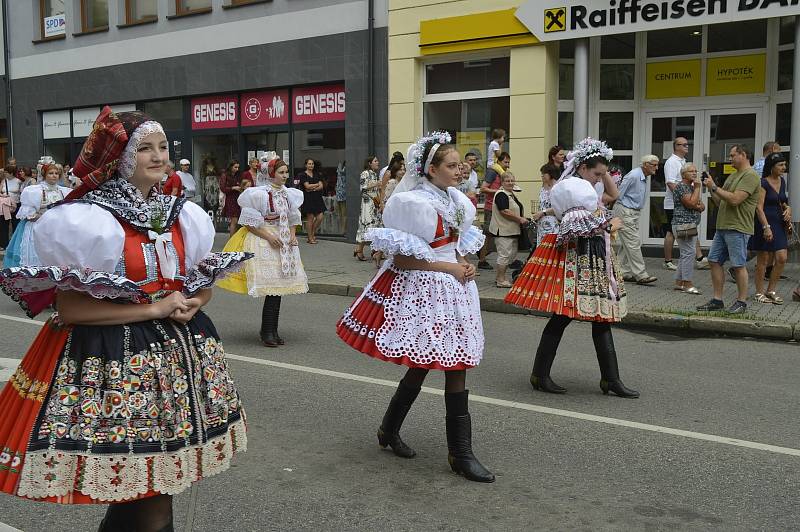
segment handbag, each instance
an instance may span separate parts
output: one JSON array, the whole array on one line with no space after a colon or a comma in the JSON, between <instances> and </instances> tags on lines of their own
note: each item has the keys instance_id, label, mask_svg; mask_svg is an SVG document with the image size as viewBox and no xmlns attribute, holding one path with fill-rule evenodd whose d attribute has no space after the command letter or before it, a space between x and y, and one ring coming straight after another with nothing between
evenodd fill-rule
<instances>
[{"instance_id":1,"label":"handbag","mask_svg":"<svg viewBox=\"0 0 800 532\"><path fill-rule=\"evenodd\" d=\"M675 236L676 238L685 239L693 237L698 235L697 225L693 223L686 223L684 224L680 224L673 226L676 232Z\"/></svg>"},{"instance_id":2,"label":"handbag","mask_svg":"<svg viewBox=\"0 0 800 532\"><path fill-rule=\"evenodd\" d=\"M519 224L521 232L518 236L518 250L523 251L530 251L532 244L531 238L530 240L529 230L532 224L529 222Z\"/></svg>"}]
</instances>

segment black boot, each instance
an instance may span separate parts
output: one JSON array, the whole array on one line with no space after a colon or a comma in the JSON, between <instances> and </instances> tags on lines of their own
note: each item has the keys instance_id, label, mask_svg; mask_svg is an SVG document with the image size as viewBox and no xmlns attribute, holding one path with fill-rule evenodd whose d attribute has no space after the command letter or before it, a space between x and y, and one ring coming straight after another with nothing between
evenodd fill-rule
<instances>
[{"instance_id":1,"label":"black boot","mask_svg":"<svg viewBox=\"0 0 800 532\"><path fill-rule=\"evenodd\" d=\"M561 335L548 334L545 330L542 335L537 350L530 379L531 384L535 390L539 390L544 392L560 394L566 393L566 389L556 384L550 377L551 368L561 339Z\"/></svg>"},{"instance_id":2,"label":"black boot","mask_svg":"<svg viewBox=\"0 0 800 532\"><path fill-rule=\"evenodd\" d=\"M379 445L384 448L390 446L395 455L405 458L412 458L417 454L414 450L404 443L400 437L399 432L404 420L420 391L420 387L412 388L408 386L401 380L396 391L389 404L385 413L380 427L377 434Z\"/></svg>"},{"instance_id":3,"label":"black boot","mask_svg":"<svg viewBox=\"0 0 800 532\"><path fill-rule=\"evenodd\" d=\"M278 345L284 345L285 341L278 335L277 329L279 321L280 308L282 299L280 296L277 296L277 302L275 306L275 311L274 332L276 341Z\"/></svg>"},{"instance_id":4,"label":"black boot","mask_svg":"<svg viewBox=\"0 0 800 532\"><path fill-rule=\"evenodd\" d=\"M495 481L495 475L483 466L474 455L472 449L472 443L471 418L468 412L468 390L454 393L445 393L446 414L446 429L448 448L448 461L452 470L456 473L472 481L490 483Z\"/></svg>"},{"instance_id":5,"label":"black boot","mask_svg":"<svg viewBox=\"0 0 800 532\"><path fill-rule=\"evenodd\" d=\"M641 395L638 391L627 388L620 379L617 358L610 326L598 323L593 325L592 336L595 347L601 374L600 386L603 394L607 395L610 391L618 396L626 398L637 398Z\"/></svg>"},{"instance_id":6,"label":"black boot","mask_svg":"<svg viewBox=\"0 0 800 532\"><path fill-rule=\"evenodd\" d=\"M280 299L275 296L266 296L264 302L262 313L262 322L260 336L263 345L267 347L277 347L278 344L275 332L276 330L276 319L277 319L275 307L276 299Z\"/></svg>"},{"instance_id":7,"label":"black boot","mask_svg":"<svg viewBox=\"0 0 800 532\"><path fill-rule=\"evenodd\" d=\"M106 513L98 528L98 532L135 532L135 526L129 514L126 504L110 504L107 509Z\"/></svg>"}]
</instances>

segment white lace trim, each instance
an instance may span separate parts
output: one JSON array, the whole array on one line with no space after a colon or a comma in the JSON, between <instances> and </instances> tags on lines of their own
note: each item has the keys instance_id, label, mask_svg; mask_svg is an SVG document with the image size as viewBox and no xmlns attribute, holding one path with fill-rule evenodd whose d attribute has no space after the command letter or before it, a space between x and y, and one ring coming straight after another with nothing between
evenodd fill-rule
<instances>
[{"instance_id":1,"label":"white lace trim","mask_svg":"<svg viewBox=\"0 0 800 532\"><path fill-rule=\"evenodd\" d=\"M249 207L242 207L240 216L238 222L241 225L257 228L265 224L264 216L256 209Z\"/></svg>"},{"instance_id":2,"label":"white lace trim","mask_svg":"<svg viewBox=\"0 0 800 532\"><path fill-rule=\"evenodd\" d=\"M398 274L391 286L391 296L387 299L384 309L385 321L376 335L375 344L384 356L394 358L407 357L416 364L424 365L436 362L445 367L453 367L460 363L476 367L482 359L484 340L478 292L474 281L462 286L453 276L445 273L415 270L399 270L392 268Z\"/></svg>"},{"instance_id":3,"label":"white lace trim","mask_svg":"<svg viewBox=\"0 0 800 532\"><path fill-rule=\"evenodd\" d=\"M476 226L471 226L464 232L460 233L457 245L457 250L460 255L464 256L471 253L478 253L483 246L485 238L485 236Z\"/></svg>"},{"instance_id":4,"label":"white lace trim","mask_svg":"<svg viewBox=\"0 0 800 532\"><path fill-rule=\"evenodd\" d=\"M28 498L39 498L67 496L73 489L98 501L120 501L141 496L151 489L162 494L175 495L183 491L196 481L219 473L229 468L233 454L247 450L247 440L245 422L241 420L229 426L226 433L197 446L189 447L173 452L150 455L138 454L116 455L103 455L67 452L53 449L42 452L29 452L25 457L17 494ZM150 467L153 475L147 472Z\"/></svg>"},{"instance_id":5,"label":"white lace trim","mask_svg":"<svg viewBox=\"0 0 800 532\"><path fill-rule=\"evenodd\" d=\"M148 135L156 132L165 133L162 127L158 122L152 121L147 121L138 126L131 135L127 144L123 152L120 157L117 169L119 176L128 181L133 174L136 166L136 155L141 140Z\"/></svg>"},{"instance_id":6,"label":"white lace trim","mask_svg":"<svg viewBox=\"0 0 800 532\"><path fill-rule=\"evenodd\" d=\"M370 247L374 250L382 251L390 255L398 255L413 256L419 259L434 262L438 260L436 255L428 243L420 237L404 231L388 228L374 228L368 230L365 234L365 239L371 242Z\"/></svg>"}]
</instances>

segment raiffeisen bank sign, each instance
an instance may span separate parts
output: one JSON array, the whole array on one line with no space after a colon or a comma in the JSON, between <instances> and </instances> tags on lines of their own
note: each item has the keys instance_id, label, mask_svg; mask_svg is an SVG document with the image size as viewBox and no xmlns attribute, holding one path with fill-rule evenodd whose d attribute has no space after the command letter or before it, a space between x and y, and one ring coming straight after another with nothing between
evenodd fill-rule
<instances>
[{"instance_id":1,"label":"raiffeisen bank sign","mask_svg":"<svg viewBox=\"0 0 800 532\"><path fill-rule=\"evenodd\" d=\"M639 32L671 28L795 15L800 15L800 0L603 0L599 1L583 0L527 0L516 12L516 17L541 41L553 41L612 34Z\"/></svg>"}]
</instances>

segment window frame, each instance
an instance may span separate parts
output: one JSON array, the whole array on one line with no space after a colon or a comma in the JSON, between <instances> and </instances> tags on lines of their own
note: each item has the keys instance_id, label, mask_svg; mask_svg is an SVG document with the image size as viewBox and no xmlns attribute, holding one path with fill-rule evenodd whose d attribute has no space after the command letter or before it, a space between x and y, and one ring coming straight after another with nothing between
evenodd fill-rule
<instances>
[{"instance_id":1,"label":"window frame","mask_svg":"<svg viewBox=\"0 0 800 532\"><path fill-rule=\"evenodd\" d=\"M213 3L212 1L208 7L189 9L183 8L185 0L175 0L175 16L181 16L197 14L211 12L213 8Z\"/></svg>"},{"instance_id":2,"label":"window frame","mask_svg":"<svg viewBox=\"0 0 800 532\"><path fill-rule=\"evenodd\" d=\"M146 16L142 18L136 19L132 16L134 4L139 0L124 0L125 16L125 24L127 25L142 24L158 20L158 2L156 2L156 15Z\"/></svg>"},{"instance_id":3,"label":"window frame","mask_svg":"<svg viewBox=\"0 0 800 532\"><path fill-rule=\"evenodd\" d=\"M89 27L88 22L88 9L87 2L92 0L80 0L79 2L81 21L81 34L86 34L98 32L108 31L109 27L108 22L105 26ZM108 7L108 0L106 3L107 18L109 18Z\"/></svg>"},{"instance_id":4,"label":"window frame","mask_svg":"<svg viewBox=\"0 0 800 532\"><path fill-rule=\"evenodd\" d=\"M66 37L66 32L64 34L47 37L45 37L44 19L45 17L45 0L39 0L39 39L33 42L45 42L47 41L65 39ZM65 11L66 14L66 8Z\"/></svg>"}]
</instances>

